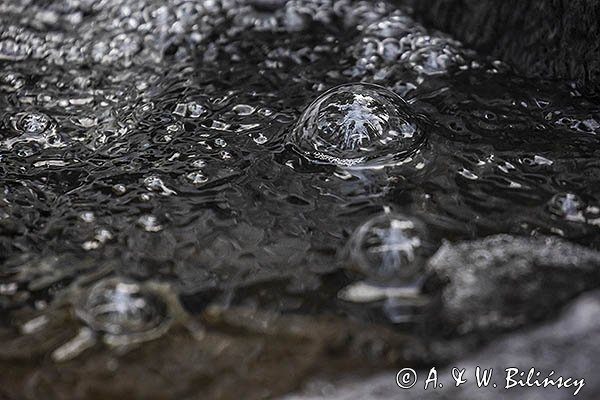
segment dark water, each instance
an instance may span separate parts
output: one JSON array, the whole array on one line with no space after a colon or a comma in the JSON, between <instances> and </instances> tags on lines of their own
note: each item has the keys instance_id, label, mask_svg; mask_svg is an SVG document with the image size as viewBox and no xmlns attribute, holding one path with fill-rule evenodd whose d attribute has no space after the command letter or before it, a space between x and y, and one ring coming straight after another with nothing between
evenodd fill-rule
<instances>
[{"instance_id":1,"label":"dark water","mask_svg":"<svg viewBox=\"0 0 600 400\"><path fill-rule=\"evenodd\" d=\"M479 56L443 34L426 30L391 3L340 1L130 1L6 1L0 7L0 101L2 117L0 136L0 301L2 320L0 354L3 386L0 393L7 398L95 398L126 394L132 398L236 398L230 382L236 382L254 399L291 391L316 365L333 371L360 370L365 353L374 367L394 366L407 357L416 362L454 357L429 349L427 343L453 339L466 332L478 339L553 316L559 306L597 281L595 250L600 246L600 118L598 105L571 83L521 79L507 64ZM465 271L482 265L481 259L508 266L507 272L484 289L494 291L504 283L528 295L503 294L493 301L475 293L470 299L485 306L473 312L442 289L449 279L439 258L428 262L438 248L502 233L510 235L497 242L480 242L446 250L480 255L463 260ZM531 288L509 261L528 266L551 265L526 279L547 275L553 285ZM563 237L549 258L545 236ZM377 84L342 86L309 106L330 88L354 82ZM554 276L555 267L569 264L570 272ZM539 299L534 310L526 307L531 296ZM487 315L490 309L500 310L491 323Z\"/></svg>"}]
</instances>

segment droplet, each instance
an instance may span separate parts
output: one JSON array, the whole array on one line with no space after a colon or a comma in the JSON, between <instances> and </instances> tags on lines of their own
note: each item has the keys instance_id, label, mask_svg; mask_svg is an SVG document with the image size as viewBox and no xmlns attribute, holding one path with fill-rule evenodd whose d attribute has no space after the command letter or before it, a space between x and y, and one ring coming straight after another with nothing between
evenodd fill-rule
<instances>
[{"instance_id":1,"label":"droplet","mask_svg":"<svg viewBox=\"0 0 600 400\"><path fill-rule=\"evenodd\" d=\"M172 320L169 305L162 297L161 293L149 286L115 278L110 278L94 285L76 307L76 314L82 320L93 330L110 336L112 340L129 343L149 340L159 337L168 330Z\"/></svg>"},{"instance_id":2,"label":"droplet","mask_svg":"<svg viewBox=\"0 0 600 400\"><path fill-rule=\"evenodd\" d=\"M418 150L425 141L426 134L419 125L420 121L404 100L394 93L378 85L354 83L336 87L324 93L309 105L292 131L289 139L294 146L307 157L315 162L347 166L374 166L399 164Z\"/></svg>"},{"instance_id":3,"label":"droplet","mask_svg":"<svg viewBox=\"0 0 600 400\"><path fill-rule=\"evenodd\" d=\"M398 214L383 214L369 220L358 228L353 234L348 243L346 250L351 266L367 276L376 279L413 279L423 261L426 243L425 238L426 232L424 226L416 219L408 218Z\"/></svg>"}]
</instances>

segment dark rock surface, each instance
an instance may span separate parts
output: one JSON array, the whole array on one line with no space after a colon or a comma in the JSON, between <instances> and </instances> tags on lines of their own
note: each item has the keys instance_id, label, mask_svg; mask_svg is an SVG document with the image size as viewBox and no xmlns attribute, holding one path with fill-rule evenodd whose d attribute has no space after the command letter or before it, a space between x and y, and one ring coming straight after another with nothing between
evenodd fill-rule
<instances>
[{"instance_id":1,"label":"dark rock surface","mask_svg":"<svg viewBox=\"0 0 600 400\"><path fill-rule=\"evenodd\" d=\"M409 0L416 13L425 24L450 33L470 46L482 52L494 55L510 63L519 70L527 75L554 78L576 79L580 85L597 91L600 83L600 48L597 43L600 33L600 3L587 0L536 0L528 1L510 0L506 1L480 0Z\"/></svg>"},{"instance_id":2,"label":"dark rock surface","mask_svg":"<svg viewBox=\"0 0 600 400\"><path fill-rule=\"evenodd\" d=\"M529 322L554 314L554 310L585 289L597 287L600 280L600 253L555 237L520 237L502 234L478 240L443 245L428 263L428 269L440 277L446 284L442 292L442 309L435 314L445 327L453 326L459 334L474 332L496 332L521 326Z\"/></svg>"}]
</instances>

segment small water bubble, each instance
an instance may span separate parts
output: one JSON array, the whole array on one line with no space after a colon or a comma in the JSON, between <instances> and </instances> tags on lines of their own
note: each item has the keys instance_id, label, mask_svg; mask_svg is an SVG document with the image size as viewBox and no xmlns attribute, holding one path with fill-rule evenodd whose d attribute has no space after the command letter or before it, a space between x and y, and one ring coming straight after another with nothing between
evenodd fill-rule
<instances>
[{"instance_id":1,"label":"small water bubble","mask_svg":"<svg viewBox=\"0 0 600 400\"><path fill-rule=\"evenodd\" d=\"M274 113L274 111L270 109L266 108L262 108L258 110L258 112L261 116L265 117L269 117L273 115Z\"/></svg>"},{"instance_id":2,"label":"small water bubble","mask_svg":"<svg viewBox=\"0 0 600 400\"><path fill-rule=\"evenodd\" d=\"M165 196L174 195L178 194L174 191L165 186L164 182L158 177L153 175L144 179L144 184L149 191L159 192Z\"/></svg>"},{"instance_id":3,"label":"small water bubble","mask_svg":"<svg viewBox=\"0 0 600 400\"><path fill-rule=\"evenodd\" d=\"M99 228L98 230L97 228L95 235L95 239L101 243L104 243L113 238L113 237L112 233L108 230L104 228Z\"/></svg>"},{"instance_id":4,"label":"small water bubble","mask_svg":"<svg viewBox=\"0 0 600 400\"><path fill-rule=\"evenodd\" d=\"M12 148L18 145L19 147L16 151L19 156L27 157L33 154L40 148L61 147L65 146L61 136L56 133L56 123L52 118L45 114L37 112L22 112L5 117L4 125L8 128L6 131L9 137L2 143L8 148Z\"/></svg>"},{"instance_id":5,"label":"small water bubble","mask_svg":"<svg viewBox=\"0 0 600 400\"><path fill-rule=\"evenodd\" d=\"M48 115L37 112L26 112L22 113L18 113L10 118L10 125L16 132L34 135L40 135L49 131L54 125L52 120Z\"/></svg>"},{"instance_id":6,"label":"small water bubble","mask_svg":"<svg viewBox=\"0 0 600 400\"><path fill-rule=\"evenodd\" d=\"M85 211L87 212L82 212L79 216L79 217L82 221L87 223L91 223L95 221L95 217L94 213L90 211Z\"/></svg>"},{"instance_id":7,"label":"small water bubble","mask_svg":"<svg viewBox=\"0 0 600 400\"><path fill-rule=\"evenodd\" d=\"M166 128L167 132L171 133L171 134L179 132L183 130L183 126L182 125L177 123L178 124L172 124L167 126Z\"/></svg>"},{"instance_id":8,"label":"small water bubble","mask_svg":"<svg viewBox=\"0 0 600 400\"><path fill-rule=\"evenodd\" d=\"M255 112L255 108L249 105L243 104L239 104L235 106L234 106L232 110L238 115L241 116L247 116L252 114Z\"/></svg>"},{"instance_id":9,"label":"small water bubble","mask_svg":"<svg viewBox=\"0 0 600 400\"><path fill-rule=\"evenodd\" d=\"M196 184L201 184L205 183L209 180L208 179L202 172L196 171L195 172L191 172L185 176L192 183L198 185Z\"/></svg>"},{"instance_id":10,"label":"small water bubble","mask_svg":"<svg viewBox=\"0 0 600 400\"><path fill-rule=\"evenodd\" d=\"M126 193L127 189L125 185L121 184L116 184L112 186L112 188L113 192L118 195L122 195Z\"/></svg>"},{"instance_id":11,"label":"small water bubble","mask_svg":"<svg viewBox=\"0 0 600 400\"><path fill-rule=\"evenodd\" d=\"M567 220L583 222L585 219L583 213L586 208L585 202L578 195L571 193L558 193L552 197L548 203L548 210L554 215Z\"/></svg>"},{"instance_id":12,"label":"small water bubble","mask_svg":"<svg viewBox=\"0 0 600 400\"><path fill-rule=\"evenodd\" d=\"M95 231L94 240L90 240L86 241L82 244L82 248L87 251L96 249L98 248L109 240L111 240L113 237L112 233L108 230L104 228L100 228Z\"/></svg>"},{"instance_id":13,"label":"small water bubble","mask_svg":"<svg viewBox=\"0 0 600 400\"><path fill-rule=\"evenodd\" d=\"M187 105L187 109L191 118L197 118L201 116L207 112L206 108L199 104L195 102L189 102Z\"/></svg>"},{"instance_id":14,"label":"small water bubble","mask_svg":"<svg viewBox=\"0 0 600 400\"><path fill-rule=\"evenodd\" d=\"M217 120L213 120L211 124L210 128L221 131L229 131L232 125L225 122Z\"/></svg>"},{"instance_id":15,"label":"small water bubble","mask_svg":"<svg viewBox=\"0 0 600 400\"><path fill-rule=\"evenodd\" d=\"M186 115L187 109L187 104L182 103L178 103L180 104L177 104L174 111L173 110L173 114L178 115L183 117Z\"/></svg>"},{"instance_id":16,"label":"small water bubble","mask_svg":"<svg viewBox=\"0 0 600 400\"><path fill-rule=\"evenodd\" d=\"M100 243L98 241L92 240L88 240L90 241L85 241L81 246L83 249L87 251L94 250L100 247Z\"/></svg>"},{"instance_id":17,"label":"small water bubble","mask_svg":"<svg viewBox=\"0 0 600 400\"><path fill-rule=\"evenodd\" d=\"M227 142L224 139L220 138L216 138L214 142L217 147L225 147L227 146Z\"/></svg>"},{"instance_id":18,"label":"small water bubble","mask_svg":"<svg viewBox=\"0 0 600 400\"><path fill-rule=\"evenodd\" d=\"M426 232L424 226L414 218L410 218L397 214L390 214L386 213L372 218L362 225L354 232L347 245L346 253L350 258L351 265L367 276L382 279L413 279L423 261L425 249Z\"/></svg>"},{"instance_id":19,"label":"small water bubble","mask_svg":"<svg viewBox=\"0 0 600 400\"><path fill-rule=\"evenodd\" d=\"M253 141L258 144L261 145L267 142L268 140L268 138L261 133L256 137L253 138Z\"/></svg>"},{"instance_id":20,"label":"small water bubble","mask_svg":"<svg viewBox=\"0 0 600 400\"><path fill-rule=\"evenodd\" d=\"M191 165L196 168L202 168L206 166L206 161L205 161L201 159L197 159L199 160L194 160Z\"/></svg>"},{"instance_id":21,"label":"small water bubble","mask_svg":"<svg viewBox=\"0 0 600 400\"><path fill-rule=\"evenodd\" d=\"M289 139L299 150L314 161L335 164L343 166L350 166L372 162L379 165L399 163L419 149L424 141L426 136L415 115L405 101L394 93L382 87L370 84L355 83L339 86L324 93L309 105L292 131Z\"/></svg>"},{"instance_id":22,"label":"small water bubble","mask_svg":"<svg viewBox=\"0 0 600 400\"><path fill-rule=\"evenodd\" d=\"M163 226L159 223L157 218L153 215L147 214L149 215L144 215L140 216L137 222L138 225L148 232L158 232L162 230Z\"/></svg>"},{"instance_id":23,"label":"small water bubble","mask_svg":"<svg viewBox=\"0 0 600 400\"><path fill-rule=\"evenodd\" d=\"M233 158L232 154L230 152L226 151L221 151L219 154L221 159L225 160L229 160Z\"/></svg>"},{"instance_id":24,"label":"small water bubble","mask_svg":"<svg viewBox=\"0 0 600 400\"><path fill-rule=\"evenodd\" d=\"M76 306L76 314L82 320L94 331L108 335L110 340L117 342L132 343L155 339L167 331L172 321L169 304L163 298L160 292L154 290L149 286L115 278L111 278L95 284Z\"/></svg>"}]
</instances>

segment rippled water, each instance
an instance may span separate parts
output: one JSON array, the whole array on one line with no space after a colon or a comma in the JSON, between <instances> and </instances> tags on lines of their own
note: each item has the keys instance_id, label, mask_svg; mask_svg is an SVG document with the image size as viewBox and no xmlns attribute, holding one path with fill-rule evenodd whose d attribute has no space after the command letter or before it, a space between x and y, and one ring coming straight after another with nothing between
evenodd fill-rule
<instances>
[{"instance_id":1,"label":"rippled water","mask_svg":"<svg viewBox=\"0 0 600 400\"><path fill-rule=\"evenodd\" d=\"M3 115L0 136L0 300L2 310L0 357L3 370L18 362L5 389L7 398L34 398L55 383L48 399L74 392L67 378L56 379L56 362L85 377L78 394L133 393L134 398L163 398L205 389L206 398L235 398L224 386L229 378L244 381L251 399L289 391L297 383L263 371L271 379L260 385L239 371L225 377L221 374L241 359L268 370L268 357L285 357L282 348L297 350L311 359L290 356L290 365L308 371L312 362L323 364L319 350L341 340L331 332L374 330L368 348L376 366L384 363L382 353L403 350L395 334L454 337L463 331L488 332L489 325L470 321L467 329L439 279L440 260L427 264L439 247L501 233L529 237L558 236L594 252L600 247L600 116L598 104L568 82L522 79L505 63L479 56L445 34L426 30L391 2L278 0L160 1L15 1L0 4L0 104ZM572 265L574 272L551 290L566 290L560 304L541 303L536 313L524 312L518 321L499 320L490 325L495 332L550 317L558 306L594 283L575 250L569 259L551 261ZM181 381L173 388L136 385L135 379L153 379L141 366L164 365L167 352L179 354L174 369L157 373ZM120 373L134 381L107 388L98 383L104 372L120 370L118 365L130 368ZM508 240L496 255L485 242L474 251L493 265L513 243ZM435 301L446 302L451 314L440 316ZM364 346L355 343L338 352L351 355ZM303 319L298 322L273 323L274 317ZM336 324L317 323L322 316L336 317ZM506 295L497 306L507 308L513 299ZM255 342L273 334L281 341ZM520 281L521 275L507 273L505 279ZM192 353L190 339L204 352ZM526 250L514 254L528 261Z\"/></svg>"}]
</instances>

